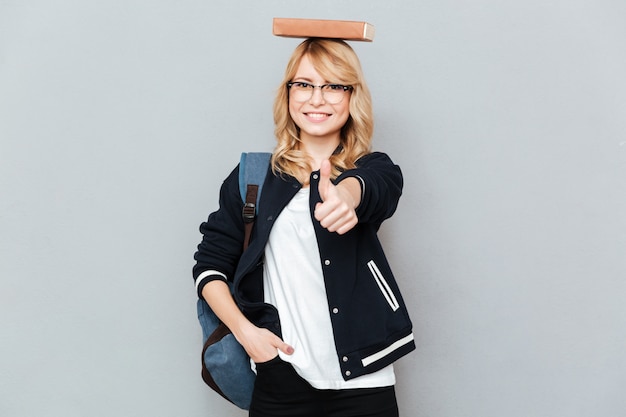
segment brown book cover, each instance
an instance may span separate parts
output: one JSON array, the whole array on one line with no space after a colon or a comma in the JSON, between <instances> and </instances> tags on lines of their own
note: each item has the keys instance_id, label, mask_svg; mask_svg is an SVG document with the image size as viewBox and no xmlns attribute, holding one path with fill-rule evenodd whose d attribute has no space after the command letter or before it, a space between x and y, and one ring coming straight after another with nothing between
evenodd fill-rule
<instances>
[{"instance_id":1,"label":"brown book cover","mask_svg":"<svg viewBox=\"0 0 626 417\"><path fill-rule=\"evenodd\" d=\"M273 34L277 36L304 38L316 37L325 38L332 38L357 41L365 41L372 42L375 32L374 26L366 22L358 21L328 20L291 18L273 18Z\"/></svg>"}]
</instances>

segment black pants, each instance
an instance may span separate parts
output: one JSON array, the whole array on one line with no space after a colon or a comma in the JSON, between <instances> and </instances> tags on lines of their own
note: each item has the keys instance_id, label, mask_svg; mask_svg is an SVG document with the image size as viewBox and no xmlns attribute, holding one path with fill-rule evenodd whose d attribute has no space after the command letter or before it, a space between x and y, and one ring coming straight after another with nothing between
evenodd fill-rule
<instances>
[{"instance_id":1,"label":"black pants","mask_svg":"<svg viewBox=\"0 0 626 417\"><path fill-rule=\"evenodd\" d=\"M249 416L254 417L399 417L394 387L334 390L320 390L313 387L296 373L291 364L276 358L268 362L257 364L257 374Z\"/></svg>"}]
</instances>

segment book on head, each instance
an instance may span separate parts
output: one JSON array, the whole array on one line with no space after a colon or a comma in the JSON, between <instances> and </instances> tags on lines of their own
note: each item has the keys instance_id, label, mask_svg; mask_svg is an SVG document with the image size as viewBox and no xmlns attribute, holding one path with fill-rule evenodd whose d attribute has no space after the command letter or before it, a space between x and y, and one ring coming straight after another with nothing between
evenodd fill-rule
<instances>
[{"instance_id":1,"label":"book on head","mask_svg":"<svg viewBox=\"0 0 626 417\"><path fill-rule=\"evenodd\" d=\"M373 25L366 22L360 21L331 20L313 19L286 18L273 18L273 34L277 36L287 37L306 38L316 37L323 38L331 38L356 41L365 41L369 42L373 41L375 30Z\"/></svg>"}]
</instances>

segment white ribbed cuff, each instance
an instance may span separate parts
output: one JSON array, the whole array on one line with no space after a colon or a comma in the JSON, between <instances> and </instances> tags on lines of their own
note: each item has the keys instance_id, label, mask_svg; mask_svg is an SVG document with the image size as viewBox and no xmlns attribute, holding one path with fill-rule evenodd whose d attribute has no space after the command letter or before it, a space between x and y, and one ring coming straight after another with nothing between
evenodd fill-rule
<instances>
[{"instance_id":1,"label":"white ribbed cuff","mask_svg":"<svg viewBox=\"0 0 626 417\"><path fill-rule=\"evenodd\" d=\"M197 291L201 284L201 283L207 278L211 276L217 276L221 277L224 281L228 281L226 275L218 271L214 270L207 270L202 273L197 277L195 282L196 288Z\"/></svg>"}]
</instances>

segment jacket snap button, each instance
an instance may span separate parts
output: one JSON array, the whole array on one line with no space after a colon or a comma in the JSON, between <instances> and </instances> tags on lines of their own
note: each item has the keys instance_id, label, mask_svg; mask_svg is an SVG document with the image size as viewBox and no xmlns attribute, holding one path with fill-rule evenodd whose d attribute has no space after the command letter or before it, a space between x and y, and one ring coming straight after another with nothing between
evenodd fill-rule
<instances>
[{"instance_id":1,"label":"jacket snap button","mask_svg":"<svg viewBox=\"0 0 626 417\"><path fill-rule=\"evenodd\" d=\"M332 311L335 315L336 314L339 312L339 309L335 307L335 308L332 309Z\"/></svg>"},{"instance_id":2,"label":"jacket snap button","mask_svg":"<svg viewBox=\"0 0 626 417\"><path fill-rule=\"evenodd\" d=\"M317 180L318 179L318 175L316 174L315 174L312 176L314 177L312 178Z\"/></svg>"},{"instance_id":3,"label":"jacket snap button","mask_svg":"<svg viewBox=\"0 0 626 417\"><path fill-rule=\"evenodd\" d=\"M348 357L344 356L342 359L343 362L348 362Z\"/></svg>"},{"instance_id":4,"label":"jacket snap button","mask_svg":"<svg viewBox=\"0 0 626 417\"><path fill-rule=\"evenodd\" d=\"M324 261L324 263L327 267L328 266L331 264L331 261L327 259Z\"/></svg>"},{"instance_id":5,"label":"jacket snap button","mask_svg":"<svg viewBox=\"0 0 626 417\"><path fill-rule=\"evenodd\" d=\"M350 376L351 375L351 371L346 371L345 374L346 376Z\"/></svg>"}]
</instances>

